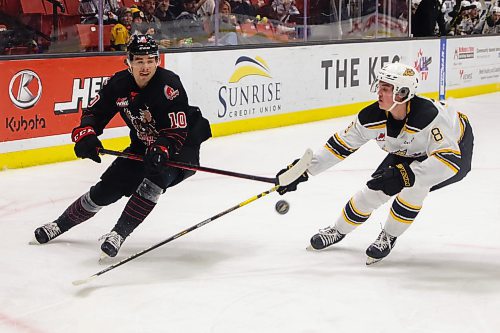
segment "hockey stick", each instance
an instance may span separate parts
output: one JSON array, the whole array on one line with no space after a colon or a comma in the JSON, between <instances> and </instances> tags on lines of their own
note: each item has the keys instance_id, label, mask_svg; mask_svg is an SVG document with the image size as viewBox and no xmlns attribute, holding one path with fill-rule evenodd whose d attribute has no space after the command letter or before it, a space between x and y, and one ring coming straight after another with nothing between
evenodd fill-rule
<instances>
[{"instance_id":1,"label":"hockey stick","mask_svg":"<svg viewBox=\"0 0 500 333\"><path fill-rule=\"evenodd\" d=\"M104 269L99 272L92 275L85 279L76 280L71 283L76 286L84 284L95 278L124 264L155 249L180 237L209 223L229 213L250 203L271 193L275 191L279 186L275 186L270 189L252 197L232 207L209 218L178 233L165 240L160 242L125 259Z\"/></svg>"},{"instance_id":2,"label":"hockey stick","mask_svg":"<svg viewBox=\"0 0 500 333\"><path fill-rule=\"evenodd\" d=\"M190 164L181 162L167 161L165 164L172 167L176 167L182 169L196 171L200 171L217 174L225 175L234 177L247 179L259 181L269 183L276 184L276 178L271 178L252 175L223 170L200 166ZM100 148L99 149L99 153L104 154L112 155L125 158L139 161L143 161L143 156L131 153L121 152Z\"/></svg>"},{"instance_id":3,"label":"hockey stick","mask_svg":"<svg viewBox=\"0 0 500 333\"><path fill-rule=\"evenodd\" d=\"M217 174L240 178L259 181L284 186L288 185L300 176L309 167L312 157L312 151L308 148L303 156L299 161L297 167L292 168L278 177L278 179L245 174L236 172L200 166L180 162L170 161L165 162L166 165L183 169L195 171L200 171ZM135 154L110 150L102 148L98 148L98 152L101 154L105 154L141 161L143 160L143 156Z\"/></svg>"},{"instance_id":4,"label":"hockey stick","mask_svg":"<svg viewBox=\"0 0 500 333\"><path fill-rule=\"evenodd\" d=\"M278 184L270 189L246 200L230 208L207 219L189 228L184 230L169 238L146 249L131 256L115 264L110 266L103 270L85 279L72 281L72 284L76 286L86 283L95 278L142 255L178 238L215 220L235 210L244 206L277 190L279 186ZM311 164L312 156L313 155L311 150L307 149L302 158L288 170L281 175L285 175L284 179L290 183L304 173ZM295 176L295 179L291 178Z\"/></svg>"}]
</instances>

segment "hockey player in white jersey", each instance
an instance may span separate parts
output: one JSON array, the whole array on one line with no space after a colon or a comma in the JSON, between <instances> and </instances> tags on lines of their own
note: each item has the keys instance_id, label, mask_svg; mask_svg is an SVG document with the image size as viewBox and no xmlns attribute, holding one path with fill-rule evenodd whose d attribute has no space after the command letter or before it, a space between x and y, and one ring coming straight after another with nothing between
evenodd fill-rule
<instances>
[{"instance_id":1,"label":"hockey player in white jersey","mask_svg":"<svg viewBox=\"0 0 500 333\"><path fill-rule=\"evenodd\" d=\"M312 250L320 250L340 241L349 233L366 221L374 210L395 196L384 226L376 240L367 249L367 265L380 261L389 254L396 243L396 239L404 233L416 218L428 193L463 179L470 170L473 147L473 133L467 117L433 100L415 95L418 85L418 72L413 67L398 63L393 63L384 66L379 72L370 90L378 95L378 101L368 106L359 112L356 119L345 130L335 133L322 148L314 153L312 164L304 174L291 184L277 188L280 194L296 190L298 184L308 180L309 175L317 175L340 162L370 140L375 140L379 147L388 153L365 186L350 199L333 225L320 230L310 240ZM278 174L282 173L287 169L283 169Z\"/></svg>"}]
</instances>

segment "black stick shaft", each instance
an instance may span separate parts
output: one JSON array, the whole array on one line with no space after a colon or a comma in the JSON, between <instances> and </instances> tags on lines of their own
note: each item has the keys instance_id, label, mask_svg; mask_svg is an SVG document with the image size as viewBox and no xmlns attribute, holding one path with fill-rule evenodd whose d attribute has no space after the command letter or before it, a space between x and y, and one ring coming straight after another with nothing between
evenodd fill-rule
<instances>
[{"instance_id":1,"label":"black stick shaft","mask_svg":"<svg viewBox=\"0 0 500 333\"><path fill-rule=\"evenodd\" d=\"M274 187L250 198L234 206L211 217L178 233L162 241L123 260L106 268L84 280L73 281L73 285L78 285L86 282L92 279L116 268L126 263L151 251L182 236L207 224L229 213L250 203L271 193L276 190L279 186L274 186Z\"/></svg>"},{"instance_id":2,"label":"black stick shaft","mask_svg":"<svg viewBox=\"0 0 500 333\"><path fill-rule=\"evenodd\" d=\"M264 182L269 183L276 184L277 182L276 178L272 178L264 177L253 175L246 174L230 171L212 168L189 164L187 163L171 161L168 161L164 163L169 166L188 170L205 172L217 174L246 179ZM99 148L99 153L111 155L131 159L141 161L143 160L143 156L124 152L120 152L106 149L102 148Z\"/></svg>"}]
</instances>

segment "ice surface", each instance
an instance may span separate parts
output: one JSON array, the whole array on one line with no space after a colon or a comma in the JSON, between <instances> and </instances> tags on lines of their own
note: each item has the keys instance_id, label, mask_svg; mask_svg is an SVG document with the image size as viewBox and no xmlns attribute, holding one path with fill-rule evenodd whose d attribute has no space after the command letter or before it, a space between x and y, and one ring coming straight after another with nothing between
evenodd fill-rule
<instances>
[{"instance_id":1,"label":"ice surface","mask_svg":"<svg viewBox=\"0 0 500 333\"><path fill-rule=\"evenodd\" d=\"M288 214L281 216L275 212L274 205L281 197L274 193L243 207L141 257L106 273L80 287L73 287L71 281L87 277L107 267L98 265L99 249L98 237L112 229L126 201L104 208L97 216L44 246L28 245L35 228L56 218L76 198L88 190L113 159L105 156L101 165L85 160L0 172L0 332L58 333L77 332L208 332L212 333L303 332L424 332L469 333L500 332L500 159L498 140L500 92L453 101L470 118L476 139L472 171L463 181L429 195L417 220L401 238L389 257L374 266L365 266L365 248L376 238L388 212L388 204L377 210L368 221L338 244L321 253L304 250L316 230L333 222L349 198L362 186L384 155L374 144L368 144L343 163L299 186L299 190L285 196L291 206ZM117 260L123 259L272 187L268 184L204 173L199 173L179 186L169 189L150 216L124 243ZM353 117L338 119L211 139L202 147L202 165L271 177L281 168L302 155L306 148L318 149L334 131L344 128Z\"/></svg>"}]
</instances>

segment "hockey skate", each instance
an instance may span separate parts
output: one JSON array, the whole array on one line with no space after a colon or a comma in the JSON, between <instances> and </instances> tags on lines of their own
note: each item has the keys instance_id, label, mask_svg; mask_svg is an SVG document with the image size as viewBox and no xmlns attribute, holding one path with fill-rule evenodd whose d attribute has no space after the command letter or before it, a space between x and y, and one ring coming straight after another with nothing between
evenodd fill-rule
<instances>
[{"instance_id":1,"label":"hockey skate","mask_svg":"<svg viewBox=\"0 0 500 333\"><path fill-rule=\"evenodd\" d=\"M321 250L333 244L340 242L346 235L341 233L333 227L329 226L319 230L319 232L312 237L310 241L311 245L307 247L307 250Z\"/></svg>"},{"instance_id":2,"label":"hockey skate","mask_svg":"<svg viewBox=\"0 0 500 333\"><path fill-rule=\"evenodd\" d=\"M48 242L57 237L63 233L56 222L52 222L44 225L38 228L34 231L35 239L32 240L29 244L33 245L37 245L44 244Z\"/></svg>"},{"instance_id":3,"label":"hockey skate","mask_svg":"<svg viewBox=\"0 0 500 333\"><path fill-rule=\"evenodd\" d=\"M385 232L383 229L374 243L373 243L367 248L366 253L368 257L365 265L370 265L380 261L388 255L391 251L395 244L397 237L392 236Z\"/></svg>"},{"instance_id":4,"label":"hockey skate","mask_svg":"<svg viewBox=\"0 0 500 333\"><path fill-rule=\"evenodd\" d=\"M102 236L99 240L103 240L103 243L101 245L102 254L100 258L100 262L101 261L105 260L105 258L110 257L115 257L117 254L121 246L125 239L115 231L111 231L111 232Z\"/></svg>"}]
</instances>

